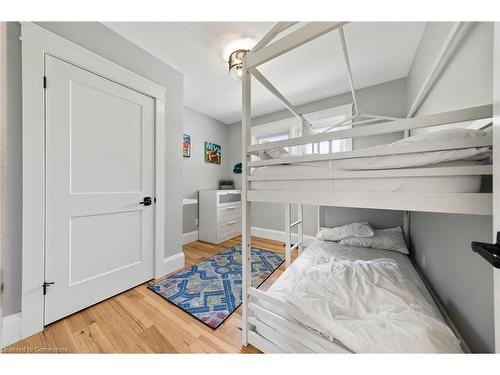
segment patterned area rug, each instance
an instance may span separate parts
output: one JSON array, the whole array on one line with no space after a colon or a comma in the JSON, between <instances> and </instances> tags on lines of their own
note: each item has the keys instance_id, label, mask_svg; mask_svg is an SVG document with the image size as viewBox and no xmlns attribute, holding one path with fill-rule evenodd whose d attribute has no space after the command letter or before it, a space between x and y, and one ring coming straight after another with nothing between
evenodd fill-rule
<instances>
[{"instance_id":1,"label":"patterned area rug","mask_svg":"<svg viewBox=\"0 0 500 375\"><path fill-rule=\"evenodd\" d=\"M241 271L242 267L241 258L242 260L241 246L236 246L223 251L201 262L174 274L150 286L150 289L198 319L213 329L217 328L227 317L240 306L242 298L242 276ZM257 248L252 248L252 287L258 287L283 263L284 259L281 255L274 252Z\"/></svg>"}]
</instances>

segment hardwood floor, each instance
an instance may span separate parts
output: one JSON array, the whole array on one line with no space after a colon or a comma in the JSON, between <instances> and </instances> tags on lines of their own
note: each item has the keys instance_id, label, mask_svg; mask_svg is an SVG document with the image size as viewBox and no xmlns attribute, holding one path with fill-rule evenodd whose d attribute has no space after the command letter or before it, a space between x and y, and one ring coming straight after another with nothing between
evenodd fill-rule
<instances>
[{"instance_id":1,"label":"hardwood floor","mask_svg":"<svg viewBox=\"0 0 500 375\"><path fill-rule=\"evenodd\" d=\"M241 348L241 307L235 312L217 329L213 330L147 288L152 281L136 287L47 326L43 331L6 348L4 352L53 352L76 353L259 353L254 347ZM228 248L241 243L241 237L237 237L218 245L196 242L183 245L187 267ZM266 239L253 237L253 246L284 253L283 243ZM260 288L266 290L284 270L284 263L266 281Z\"/></svg>"}]
</instances>

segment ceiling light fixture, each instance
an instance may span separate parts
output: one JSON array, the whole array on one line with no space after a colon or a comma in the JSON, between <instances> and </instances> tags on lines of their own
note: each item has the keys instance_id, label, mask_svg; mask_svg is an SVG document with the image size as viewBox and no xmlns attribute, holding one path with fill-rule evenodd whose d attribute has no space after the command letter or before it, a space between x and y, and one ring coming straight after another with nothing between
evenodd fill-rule
<instances>
[{"instance_id":1,"label":"ceiling light fixture","mask_svg":"<svg viewBox=\"0 0 500 375\"><path fill-rule=\"evenodd\" d=\"M255 44L255 40L251 38L242 38L233 41L227 45L223 52L223 56L224 60L228 63L229 67L229 74L231 78L238 81L242 81L242 64L243 60L247 53Z\"/></svg>"},{"instance_id":2,"label":"ceiling light fixture","mask_svg":"<svg viewBox=\"0 0 500 375\"><path fill-rule=\"evenodd\" d=\"M242 67L243 60L249 50L244 49L240 49L235 51L230 55L228 63L229 65L229 76L235 80L240 81L242 80L243 66Z\"/></svg>"}]
</instances>

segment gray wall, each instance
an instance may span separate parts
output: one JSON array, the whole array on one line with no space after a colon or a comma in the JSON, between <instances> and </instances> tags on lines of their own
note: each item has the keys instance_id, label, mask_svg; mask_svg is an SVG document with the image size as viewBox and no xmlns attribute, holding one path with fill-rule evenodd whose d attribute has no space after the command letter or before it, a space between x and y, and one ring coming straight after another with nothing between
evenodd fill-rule
<instances>
[{"instance_id":1,"label":"gray wall","mask_svg":"<svg viewBox=\"0 0 500 375\"><path fill-rule=\"evenodd\" d=\"M174 150L179 149L182 136L183 94L183 79L182 74L98 22L38 22L39 25L93 52L167 88L165 112L166 116L166 136L165 143L166 149ZM14 100L8 107L13 113L9 116L6 141L9 146L7 152L5 173L10 173L5 199L7 203L4 223L9 223L6 232L10 237L5 240L5 277L6 281L4 299L5 315L19 312L21 304L20 282L21 278L21 211L20 194L22 183L20 170L21 166L21 123L19 119L21 115L20 76L21 57L19 53L19 25L10 24L11 42L8 70L8 75L13 77L7 95ZM182 214L182 185L178 182L182 180L182 153L170 153L166 160L166 193L164 198L166 203L165 244L164 256L174 255L182 251L182 223L179 219Z\"/></svg>"},{"instance_id":2,"label":"gray wall","mask_svg":"<svg viewBox=\"0 0 500 375\"><path fill-rule=\"evenodd\" d=\"M391 210L380 210L357 208L348 208L338 207L334 208L328 207L323 207L322 212L322 222L325 227L332 227L342 225L346 223L359 222L368 221L374 229L380 229L399 226L403 226L403 215L401 211Z\"/></svg>"},{"instance_id":3,"label":"gray wall","mask_svg":"<svg viewBox=\"0 0 500 375\"><path fill-rule=\"evenodd\" d=\"M421 115L492 103L493 82L492 78L493 66L493 22L469 23L465 34L458 49L456 50L452 59L439 78L435 86L431 91L417 113ZM451 30L452 23L437 22L427 24L408 76L408 107L412 103L438 52L442 48L445 39Z\"/></svg>"},{"instance_id":4,"label":"gray wall","mask_svg":"<svg viewBox=\"0 0 500 375\"><path fill-rule=\"evenodd\" d=\"M423 213L411 213L410 235L413 256L443 302L447 312L466 342L473 352L494 352L493 299L493 274L491 265L470 250L470 244L472 240L487 242L491 242L492 230L491 216L454 215Z\"/></svg>"},{"instance_id":5,"label":"gray wall","mask_svg":"<svg viewBox=\"0 0 500 375\"><path fill-rule=\"evenodd\" d=\"M449 314L471 349L476 352L492 352L494 348L493 295L493 268L470 250L470 244L472 240L492 242L492 217L422 213L411 213L411 239L414 255L416 260L444 303ZM460 47L417 114L421 115L488 103L492 103L493 41L493 25L489 23L473 24L468 31ZM412 103L421 82L429 70L434 57L443 44L452 24L445 23L430 23L426 28L408 79L408 104Z\"/></svg>"},{"instance_id":6,"label":"gray wall","mask_svg":"<svg viewBox=\"0 0 500 375\"><path fill-rule=\"evenodd\" d=\"M184 133L191 135L191 157L183 159L183 194L184 198L198 198L198 190L207 189L217 189L221 179L228 179L232 177L229 172L230 164L227 155L228 153L228 126L221 122L185 106L184 111ZM222 147L222 160L221 165L212 164L204 162L204 142L208 141L216 143ZM189 205L183 207L183 233L191 232L197 230L195 220L198 216L198 205Z\"/></svg>"},{"instance_id":7,"label":"gray wall","mask_svg":"<svg viewBox=\"0 0 500 375\"><path fill-rule=\"evenodd\" d=\"M406 79L404 78L358 90L357 97L360 111L365 113L401 117L406 116ZM283 204L263 203L254 203L252 207L252 224L257 227L282 231L284 230L284 208ZM323 207L323 223L333 224L344 224L350 221L355 221L362 218L360 211L347 208ZM304 105L298 107L301 113L309 113L347 104L352 102L350 92ZM232 165L241 161L241 122L229 126L228 142L230 146L229 158ZM369 210L362 210L366 216L375 221L379 227L402 225L402 213L395 211L387 217L387 211ZM401 138L401 132L382 136L357 138L353 142L353 149L360 149L383 143L391 142ZM314 236L317 231L317 206L304 206L304 234ZM252 120L253 126L291 117L290 112L285 110L268 115L259 117ZM241 187L241 174L235 178L238 187Z\"/></svg>"}]
</instances>

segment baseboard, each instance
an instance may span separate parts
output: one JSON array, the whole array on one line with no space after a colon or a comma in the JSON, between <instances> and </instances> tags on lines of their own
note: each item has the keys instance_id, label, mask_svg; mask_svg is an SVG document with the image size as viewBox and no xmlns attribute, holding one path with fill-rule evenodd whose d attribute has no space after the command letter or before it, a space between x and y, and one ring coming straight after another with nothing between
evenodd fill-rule
<instances>
[{"instance_id":1,"label":"baseboard","mask_svg":"<svg viewBox=\"0 0 500 375\"><path fill-rule=\"evenodd\" d=\"M283 231L274 230L260 227L252 227L252 235L278 241L285 241L285 232ZM199 240L198 239L198 231L191 231L193 232L183 233L183 244L185 244ZM304 235L304 245L307 246L311 244L315 237L308 235ZM292 235L292 241L295 242L298 240L298 236L295 232Z\"/></svg>"},{"instance_id":2,"label":"baseboard","mask_svg":"<svg viewBox=\"0 0 500 375\"><path fill-rule=\"evenodd\" d=\"M184 267L185 265L185 256L183 252L180 252L180 253L164 258L163 262L162 271L162 276L171 273L180 269Z\"/></svg>"},{"instance_id":3,"label":"baseboard","mask_svg":"<svg viewBox=\"0 0 500 375\"><path fill-rule=\"evenodd\" d=\"M16 342L21 340L21 313L17 313L3 317L2 322L2 336L1 349Z\"/></svg>"},{"instance_id":4,"label":"baseboard","mask_svg":"<svg viewBox=\"0 0 500 375\"><path fill-rule=\"evenodd\" d=\"M252 227L252 235L269 239L279 241L285 241L286 236L284 231L275 230L259 227ZM303 242L304 240L304 246L307 246L311 244L315 238L314 236L304 235ZM298 241L298 234L292 232L292 242Z\"/></svg>"},{"instance_id":5,"label":"baseboard","mask_svg":"<svg viewBox=\"0 0 500 375\"><path fill-rule=\"evenodd\" d=\"M183 234L183 245L188 243L193 242L198 240L198 230L190 232L184 233Z\"/></svg>"}]
</instances>

